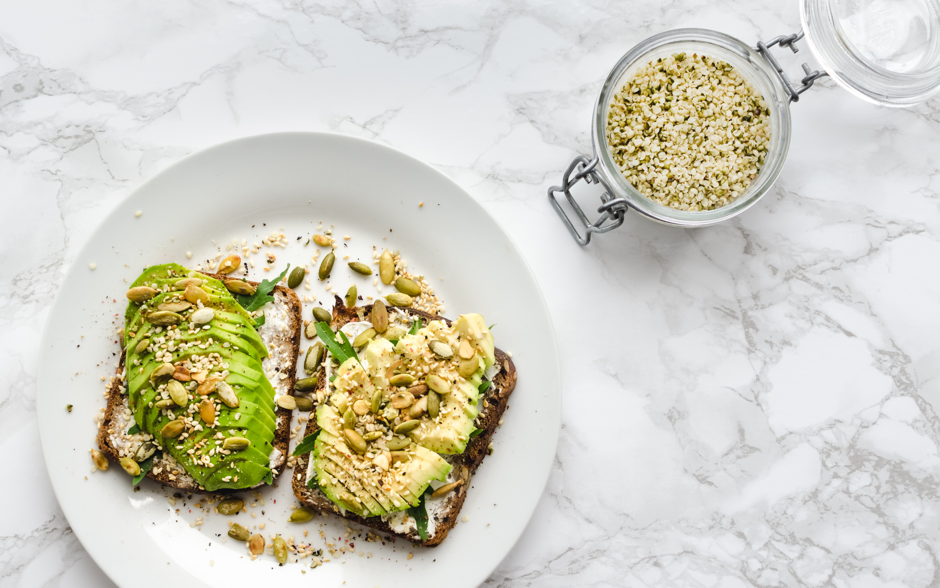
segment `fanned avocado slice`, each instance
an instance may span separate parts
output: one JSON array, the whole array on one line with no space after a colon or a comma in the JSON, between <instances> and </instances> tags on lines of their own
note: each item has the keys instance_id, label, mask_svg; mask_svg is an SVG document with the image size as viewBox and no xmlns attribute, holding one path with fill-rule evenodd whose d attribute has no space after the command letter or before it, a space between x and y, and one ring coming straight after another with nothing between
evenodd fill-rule
<instances>
[{"instance_id":1,"label":"fanned avocado slice","mask_svg":"<svg viewBox=\"0 0 940 588\"><path fill-rule=\"evenodd\" d=\"M323 465L327 460L319 454L317 446L320 441L318 436L312 456L314 460L314 465L317 483L330 500L342 507L361 516L368 516L367 512L359 500L350 500L356 496L346 488L339 479L334 476L324 469Z\"/></svg>"},{"instance_id":2,"label":"fanned avocado slice","mask_svg":"<svg viewBox=\"0 0 940 588\"><path fill-rule=\"evenodd\" d=\"M320 468L338 480L361 501L363 505L373 516L385 514L386 510L381 506L363 486L362 481L351 475L333 459L334 455L338 459L342 459L341 455L330 445L318 437L316 442L319 446L317 454L321 460L319 464Z\"/></svg>"}]
</instances>

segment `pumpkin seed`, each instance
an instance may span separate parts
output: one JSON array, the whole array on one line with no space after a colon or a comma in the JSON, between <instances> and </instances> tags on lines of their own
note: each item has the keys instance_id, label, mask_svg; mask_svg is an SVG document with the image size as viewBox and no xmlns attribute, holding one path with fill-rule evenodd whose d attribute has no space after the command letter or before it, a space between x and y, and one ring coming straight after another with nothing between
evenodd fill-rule
<instances>
[{"instance_id":1,"label":"pumpkin seed","mask_svg":"<svg viewBox=\"0 0 940 588\"><path fill-rule=\"evenodd\" d=\"M313 310L313 315L318 322L325 322L329 324L332 320L332 316L330 312L321 307L315 307Z\"/></svg>"},{"instance_id":2,"label":"pumpkin seed","mask_svg":"<svg viewBox=\"0 0 940 588\"><path fill-rule=\"evenodd\" d=\"M171 377L175 371L175 366L170 363L163 363L152 371L149 377L152 386L155 388L160 384L171 378Z\"/></svg>"},{"instance_id":3,"label":"pumpkin seed","mask_svg":"<svg viewBox=\"0 0 940 588\"><path fill-rule=\"evenodd\" d=\"M179 301L166 302L159 304L156 308L161 311L167 311L179 313L192 307L192 304L187 301L183 300L177 300Z\"/></svg>"},{"instance_id":4,"label":"pumpkin seed","mask_svg":"<svg viewBox=\"0 0 940 588\"><path fill-rule=\"evenodd\" d=\"M382 283L386 285L390 285L394 279L395 273L395 267L393 258L387 249L381 254L379 261L379 271Z\"/></svg>"},{"instance_id":5,"label":"pumpkin seed","mask_svg":"<svg viewBox=\"0 0 940 588\"><path fill-rule=\"evenodd\" d=\"M435 391L429 391L427 398L427 408L428 414L431 419L435 419L439 416L440 402L440 397Z\"/></svg>"},{"instance_id":6,"label":"pumpkin seed","mask_svg":"<svg viewBox=\"0 0 940 588\"><path fill-rule=\"evenodd\" d=\"M384 335L387 340L400 340L406 333L407 335L407 330L402 327L396 326L390 326Z\"/></svg>"},{"instance_id":7,"label":"pumpkin seed","mask_svg":"<svg viewBox=\"0 0 940 588\"><path fill-rule=\"evenodd\" d=\"M377 414L381 408L381 404L384 397L382 390L378 389L374 393L371 402L371 412L375 413Z\"/></svg>"},{"instance_id":8,"label":"pumpkin seed","mask_svg":"<svg viewBox=\"0 0 940 588\"><path fill-rule=\"evenodd\" d=\"M243 508L245 503L243 499L236 497L232 497L223 500L218 504L216 508L219 514L230 516L239 513Z\"/></svg>"},{"instance_id":9,"label":"pumpkin seed","mask_svg":"<svg viewBox=\"0 0 940 588\"><path fill-rule=\"evenodd\" d=\"M362 275L367 276L372 275L372 271L370 267L364 263L358 262L351 262L347 264L353 271Z\"/></svg>"},{"instance_id":10,"label":"pumpkin seed","mask_svg":"<svg viewBox=\"0 0 940 588\"><path fill-rule=\"evenodd\" d=\"M447 344L443 342L434 340L434 341L429 342L429 347L432 352L439 357L443 359L448 359L453 357L453 349Z\"/></svg>"},{"instance_id":11,"label":"pumpkin seed","mask_svg":"<svg viewBox=\"0 0 940 588\"><path fill-rule=\"evenodd\" d=\"M415 380L415 378L409 374L397 374L399 375L392 376L389 380L389 384L393 386L402 387L411 385Z\"/></svg>"},{"instance_id":12,"label":"pumpkin seed","mask_svg":"<svg viewBox=\"0 0 940 588\"><path fill-rule=\"evenodd\" d=\"M183 317L178 313L167 311L154 311L145 316L145 320L150 323L159 326L174 326L183 322Z\"/></svg>"},{"instance_id":13,"label":"pumpkin seed","mask_svg":"<svg viewBox=\"0 0 940 588\"><path fill-rule=\"evenodd\" d=\"M158 411L166 409L177 406L175 402L171 399L162 399L156 402L155 402L154 406Z\"/></svg>"},{"instance_id":14,"label":"pumpkin seed","mask_svg":"<svg viewBox=\"0 0 940 588\"><path fill-rule=\"evenodd\" d=\"M146 460L152 456L156 452L156 447L153 443L148 441L141 444L135 454L134 458L138 463Z\"/></svg>"},{"instance_id":15,"label":"pumpkin seed","mask_svg":"<svg viewBox=\"0 0 940 588\"><path fill-rule=\"evenodd\" d=\"M297 406L296 401L293 396L284 394L278 397L276 402L279 407L289 410L294 410Z\"/></svg>"},{"instance_id":16,"label":"pumpkin seed","mask_svg":"<svg viewBox=\"0 0 940 588\"><path fill-rule=\"evenodd\" d=\"M215 309L206 307L208 308L202 308L192 313L189 318L192 323L198 325L203 325L208 323L215 318Z\"/></svg>"},{"instance_id":17,"label":"pumpkin seed","mask_svg":"<svg viewBox=\"0 0 940 588\"><path fill-rule=\"evenodd\" d=\"M182 420L177 419L169 422L161 428L160 433L161 436L166 439L179 437L182 433L185 425Z\"/></svg>"},{"instance_id":18,"label":"pumpkin seed","mask_svg":"<svg viewBox=\"0 0 940 588\"><path fill-rule=\"evenodd\" d=\"M350 429L354 428L356 421L356 416L354 412L351 408L347 408L343 415L344 426L346 429Z\"/></svg>"},{"instance_id":19,"label":"pumpkin seed","mask_svg":"<svg viewBox=\"0 0 940 588\"><path fill-rule=\"evenodd\" d=\"M366 452L368 448L367 442L365 440L360 434L353 429L347 428L343 430L344 436L355 451L361 454Z\"/></svg>"},{"instance_id":20,"label":"pumpkin seed","mask_svg":"<svg viewBox=\"0 0 940 588\"><path fill-rule=\"evenodd\" d=\"M451 391L451 384L436 374L431 374L424 380L430 389L442 395L448 395Z\"/></svg>"},{"instance_id":21,"label":"pumpkin seed","mask_svg":"<svg viewBox=\"0 0 940 588\"><path fill-rule=\"evenodd\" d=\"M92 459L95 465L99 470L103 471L107 470L109 466L109 462L106 456L100 451L95 449L91 449L91 455Z\"/></svg>"},{"instance_id":22,"label":"pumpkin seed","mask_svg":"<svg viewBox=\"0 0 940 588\"><path fill-rule=\"evenodd\" d=\"M330 276L335 260L335 255L331 250L324 258L321 263L318 273L319 278L321 281L326 280Z\"/></svg>"},{"instance_id":23,"label":"pumpkin seed","mask_svg":"<svg viewBox=\"0 0 940 588\"><path fill-rule=\"evenodd\" d=\"M311 238L316 244L322 247L330 246L331 242L330 238L325 235L316 234Z\"/></svg>"},{"instance_id":24,"label":"pumpkin seed","mask_svg":"<svg viewBox=\"0 0 940 588\"><path fill-rule=\"evenodd\" d=\"M239 524L235 523L230 527L228 532L228 536L234 539L239 541L246 542L250 539L250 531L245 527Z\"/></svg>"},{"instance_id":25,"label":"pumpkin seed","mask_svg":"<svg viewBox=\"0 0 940 588\"><path fill-rule=\"evenodd\" d=\"M216 375L206 379L198 386L196 391L198 395L202 396L206 396L213 392L217 383L224 379L220 376Z\"/></svg>"},{"instance_id":26,"label":"pumpkin seed","mask_svg":"<svg viewBox=\"0 0 940 588\"><path fill-rule=\"evenodd\" d=\"M369 413L371 409L371 405L363 399L357 399L354 403L352 407L354 413L359 416L363 416Z\"/></svg>"},{"instance_id":27,"label":"pumpkin seed","mask_svg":"<svg viewBox=\"0 0 940 588\"><path fill-rule=\"evenodd\" d=\"M376 300L372 307L371 314L371 321L374 329L378 334L386 333L388 329L388 315L386 307L382 300Z\"/></svg>"},{"instance_id":28,"label":"pumpkin seed","mask_svg":"<svg viewBox=\"0 0 940 588\"><path fill-rule=\"evenodd\" d=\"M358 294L356 285L352 285L348 290L345 297L346 306L350 308L355 307L357 299Z\"/></svg>"},{"instance_id":29,"label":"pumpkin seed","mask_svg":"<svg viewBox=\"0 0 940 588\"><path fill-rule=\"evenodd\" d=\"M418 397L428 392L428 388L426 384L421 383L411 387L406 390L414 396Z\"/></svg>"},{"instance_id":30,"label":"pumpkin seed","mask_svg":"<svg viewBox=\"0 0 940 588\"><path fill-rule=\"evenodd\" d=\"M224 281L225 288L235 294L246 296L253 296L256 292L256 286L253 285L244 280L234 279L228 279Z\"/></svg>"},{"instance_id":31,"label":"pumpkin seed","mask_svg":"<svg viewBox=\"0 0 940 588\"><path fill-rule=\"evenodd\" d=\"M472 359L475 355L475 350L467 339L462 339L459 345L458 355L463 359Z\"/></svg>"},{"instance_id":32,"label":"pumpkin seed","mask_svg":"<svg viewBox=\"0 0 940 588\"><path fill-rule=\"evenodd\" d=\"M303 397L299 397L295 396L296 410L303 412L307 412L311 411L313 407L313 403L311 399Z\"/></svg>"},{"instance_id":33,"label":"pumpkin seed","mask_svg":"<svg viewBox=\"0 0 940 588\"><path fill-rule=\"evenodd\" d=\"M394 285L397 290L402 293L412 297L419 297L421 294L421 289L414 281L403 277L396 279Z\"/></svg>"},{"instance_id":34,"label":"pumpkin seed","mask_svg":"<svg viewBox=\"0 0 940 588\"><path fill-rule=\"evenodd\" d=\"M410 407L408 412L409 416L413 419L417 419L421 417L427 410L427 397L423 397L418 400Z\"/></svg>"},{"instance_id":35,"label":"pumpkin seed","mask_svg":"<svg viewBox=\"0 0 940 588\"><path fill-rule=\"evenodd\" d=\"M301 266L297 266L289 274L287 283L288 287L292 289L296 288L301 285L303 281L306 274L305 269Z\"/></svg>"},{"instance_id":36,"label":"pumpkin seed","mask_svg":"<svg viewBox=\"0 0 940 588\"><path fill-rule=\"evenodd\" d=\"M224 381L218 381L214 387L214 391L223 403L230 408L238 408L239 404L239 400L237 395L232 387Z\"/></svg>"},{"instance_id":37,"label":"pumpkin seed","mask_svg":"<svg viewBox=\"0 0 940 588\"><path fill-rule=\"evenodd\" d=\"M298 379L295 383L294 389L298 391L308 391L313 390L316 388L318 381L318 376L313 376L306 378Z\"/></svg>"},{"instance_id":38,"label":"pumpkin seed","mask_svg":"<svg viewBox=\"0 0 940 588\"><path fill-rule=\"evenodd\" d=\"M259 534L256 534L251 536L249 540L249 550L252 555L260 555L264 553L265 545L265 540L263 536Z\"/></svg>"},{"instance_id":39,"label":"pumpkin seed","mask_svg":"<svg viewBox=\"0 0 940 588\"><path fill-rule=\"evenodd\" d=\"M316 321L309 321L305 327L304 333L306 338L312 340L318 337L316 330Z\"/></svg>"},{"instance_id":40,"label":"pumpkin seed","mask_svg":"<svg viewBox=\"0 0 940 588\"><path fill-rule=\"evenodd\" d=\"M402 423L395 427L395 433L403 435L408 433L416 429L420 424L420 420L410 420Z\"/></svg>"},{"instance_id":41,"label":"pumpkin seed","mask_svg":"<svg viewBox=\"0 0 940 588\"><path fill-rule=\"evenodd\" d=\"M183 294L184 298L188 301L194 304L200 302L207 303L210 299L209 294L203 289L193 284L188 284Z\"/></svg>"},{"instance_id":42,"label":"pumpkin seed","mask_svg":"<svg viewBox=\"0 0 940 588\"><path fill-rule=\"evenodd\" d=\"M386 301L392 306L405 307L409 307L412 305L413 301L412 297L402 293L396 292L386 296Z\"/></svg>"},{"instance_id":43,"label":"pumpkin seed","mask_svg":"<svg viewBox=\"0 0 940 588\"><path fill-rule=\"evenodd\" d=\"M353 348L358 348L363 346L375 337L377 333L374 328L369 328L364 331L357 336L354 340L352 344Z\"/></svg>"},{"instance_id":44,"label":"pumpkin seed","mask_svg":"<svg viewBox=\"0 0 940 588\"><path fill-rule=\"evenodd\" d=\"M174 373L171 378L181 382L188 382L192 380L191 374L188 369L181 365L177 365Z\"/></svg>"},{"instance_id":45,"label":"pumpkin seed","mask_svg":"<svg viewBox=\"0 0 940 588\"><path fill-rule=\"evenodd\" d=\"M440 487L431 494L431 498L439 498L449 493L459 487L463 483L462 479L454 482L446 484Z\"/></svg>"},{"instance_id":46,"label":"pumpkin seed","mask_svg":"<svg viewBox=\"0 0 940 588\"><path fill-rule=\"evenodd\" d=\"M386 446L389 450L394 451L401 450L407 448L411 444L411 440L409 438L400 436L394 436L386 442Z\"/></svg>"},{"instance_id":47,"label":"pumpkin seed","mask_svg":"<svg viewBox=\"0 0 940 588\"><path fill-rule=\"evenodd\" d=\"M202 279L193 277L188 277L179 280L174 283L174 288L177 290L184 290L190 284L197 286L201 286L204 282Z\"/></svg>"},{"instance_id":48,"label":"pumpkin seed","mask_svg":"<svg viewBox=\"0 0 940 588\"><path fill-rule=\"evenodd\" d=\"M372 441L376 440L384 434L380 431L371 431L364 434L363 437L366 441Z\"/></svg>"},{"instance_id":49,"label":"pumpkin seed","mask_svg":"<svg viewBox=\"0 0 940 588\"><path fill-rule=\"evenodd\" d=\"M460 376L466 378L470 378L479 368L479 360L475 357L468 359L462 359L458 362L457 371Z\"/></svg>"},{"instance_id":50,"label":"pumpkin seed","mask_svg":"<svg viewBox=\"0 0 940 588\"><path fill-rule=\"evenodd\" d=\"M129 457L121 457L119 462L124 471L130 475L135 477L140 474L140 469L139 465L133 458Z\"/></svg>"},{"instance_id":51,"label":"pumpkin seed","mask_svg":"<svg viewBox=\"0 0 940 588\"><path fill-rule=\"evenodd\" d=\"M304 365L304 371L309 376L316 372L323 358L324 350L322 343L318 342L308 348L305 358Z\"/></svg>"},{"instance_id":52,"label":"pumpkin seed","mask_svg":"<svg viewBox=\"0 0 940 588\"><path fill-rule=\"evenodd\" d=\"M225 275L232 273L241 265L241 258L237 255L231 255L223 259L218 268L217 273Z\"/></svg>"},{"instance_id":53,"label":"pumpkin seed","mask_svg":"<svg viewBox=\"0 0 940 588\"><path fill-rule=\"evenodd\" d=\"M158 291L150 287L144 286L137 286L129 289L126 293L127 298L131 301L137 303L142 303L151 299L159 293Z\"/></svg>"},{"instance_id":54,"label":"pumpkin seed","mask_svg":"<svg viewBox=\"0 0 940 588\"><path fill-rule=\"evenodd\" d=\"M184 407L188 405L188 393L184 386L178 381L172 378L167 384L167 391L170 397L177 406Z\"/></svg>"},{"instance_id":55,"label":"pumpkin seed","mask_svg":"<svg viewBox=\"0 0 940 588\"><path fill-rule=\"evenodd\" d=\"M395 408L400 410L409 407L414 404L415 400L414 396L407 392L402 392L392 396L391 401L391 405Z\"/></svg>"},{"instance_id":56,"label":"pumpkin seed","mask_svg":"<svg viewBox=\"0 0 940 588\"><path fill-rule=\"evenodd\" d=\"M148 338L144 338L136 345L135 349L135 353L139 355L146 350L150 343L150 341Z\"/></svg>"},{"instance_id":57,"label":"pumpkin seed","mask_svg":"<svg viewBox=\"0 0 940 588\"><path fill-rule=\"evenodd\" d=\"M241 451L249 447L251 444L250 440L242 437L229 437L224 440L223 445L223 449L231 451Z\"/></svg>"},{"instance_id":58,"label":"pumpkin seed","mask_svg":"<svg viewBox=\"0 0 940 588\"><path fill-rule=\"evenodd\" d=\"M391 464L395 465L393 464L400 462L406 462L410 460L410 456L408 452L404 451L399 451L390 451L389 455Z\"/></svg>"},{"instance_id":59,"label":"pumpkin seed","mask_svg":"<svg viewBox=\"0 0 940 588\"><path fill-rule=\"evenodd\" d=\"M309 521L316 515L317 511L311 507L305 506L301 506L292 512L289 518L289 522L296 523L303 523Z\"/></svg>"},{"instance_id":60,"label":"pumpkin seed","mask_svg":"<svg viewBox=\"0 0 940 588\"><path fill-rule=\"evenodd\" d=\"M216 415L216 411L214 403L208 399L204 399L199 405L199 413L201 418L207 425L211 425L215 423Z\"/></svg>"}]
</instances>

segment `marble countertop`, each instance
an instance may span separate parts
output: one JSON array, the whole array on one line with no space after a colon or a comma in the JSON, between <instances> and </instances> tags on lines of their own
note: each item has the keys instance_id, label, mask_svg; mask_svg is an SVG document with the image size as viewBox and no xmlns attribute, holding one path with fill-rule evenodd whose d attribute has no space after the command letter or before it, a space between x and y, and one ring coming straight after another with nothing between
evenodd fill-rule
<instances>
[{"instance_id":1,"label":"marble countertop","mask_svg":"<svg viewBox=\"0 0 940 588\"><path fill-rule=\"evenodd\" d=\"M280 1L120 3L37 0L5 4L0 24L0 333L0 469L13 479L0 492L9 511L0 520L0 584L7 586L109 586L110 582L77 542L54 498L39 448L35 404L38 350L46 316L64 272L103 216L140 183L188 153L237 137L282 130L334 131L374 139L427 161L459 182L507 228L533 267L551 309L563 363L564 417L554 471L526 533L488 582L494 586L929 586L940 576L940 454L940 339L940 100L903 111L874 107L824 79L793 107L793 138L789 160L775 187L759 204L735 220L707 229L680 231L629 214L623 227L580 249L568 235L544 196L575 154L589 154L591 105L608 70L629 47L655 32L686 26L713 28L752 42L799 30L797 1L564 2L541 4L487 0L449 4L383 0L377 3ZM781 57L794 74L810 51Z\"/></svg>"}]
</instances>

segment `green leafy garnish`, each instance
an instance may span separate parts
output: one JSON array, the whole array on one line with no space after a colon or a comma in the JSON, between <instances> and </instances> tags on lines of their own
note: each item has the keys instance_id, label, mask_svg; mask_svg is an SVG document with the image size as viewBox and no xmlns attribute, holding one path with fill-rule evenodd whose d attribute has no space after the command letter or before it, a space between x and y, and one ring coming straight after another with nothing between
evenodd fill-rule
<instances>
[{"instance_id":1,"label":"green leafy garnish","mask_svg":"<svg viewBox=\"0 0 940 588\"><path fill-rule=\"evenodd\" d=\"M246 311L251 312L260 308L269 302L274 301L274 297L270 294L287 273L290 267L289 263L284 271L276 278L272 281L265 279L259 284L254 295L248 296L240 295L236 295L236 298L239 303Z\"/></svg>"},{"instance_id":2,"label":"green leafy garnish","mask_svg":"<svg viewBox=\"0 0 940 588\"><path fill-rule=\"evenodd\" d=\"M476 428L470 433L469 438L473 438L479 435L483 432L483 429L478 429Z\"/></svg>"},{"instance_id":3,"label":"green leafy garnish","mask_svg":"<svg viewBox=\"0 0 940 588\"><path fill-rule=\"evenodd\" d=\"M264 482L269 485L273 484L273 471L269 471L265 477Z\"/></svg>"},{"instance_id":4,"label":"green leafy garnish","mask_svg":"<svg viewBox=\"0 0 940 588\"><path fill-rule=\"evenodd\" d=\"M417 334L418 330L423 327L423 322L421 318L416 318L408 332L409 334L413 335Z\"/></svg>"},{"instance_id":5,"label":"green leafy garnish","mask_svg":"<svg viewBox=\"0 0 940 588\"><path fill-rule=\"evenodd\" d=\"M139 484L143 479L151 470L153 466L153 461L161 452L157 451L147 459L142 462L138 464L140 468L140 473L132 479L132 485L135 486Z\"/></svg>"},{"instance_id":6,"label":"green leafy garnish","mask_svg":"<svg viewBox=\"0 0 940 588\"><path fill-rule=\"evenodd\" d=\"M140 433L140 428L136 423L130 427L127 431L127 434L130 435Z\"/></svg>"},{"instance_id":7,"label":"green leafy garnish","mask_svg":"<svg viewBox=\"0 0 940 588\"><path fill-rule=\"evenodd\" d=\"M418 505L412 507L407 510L408 514L415 520L418 533L422 541L427 541L428 537L427 533L428 521L428 515L425 503L426 496L432 492L432 490L429 486L421 497Z\"/></svg>"},{"instance_id":8,"label":"green leafy garnish","mask_svg":"<svg viewBox=\"0 0 940 588\"><path fill-rule=\"evenodd\" d=\"M265 324L266 320L266 316L262 313L260 317L254 319L254 326L256 329L261 327L261 326Z\"/></svg>"},{"instance_id":9,"label":"green leafy garnish","mask_svg":"<svg viewBox=\"0 0 940 588\"><path fill-rule=\"evenodd\" d=\"M488 328L488 330L492 330L497 324L495 323L491 325Z\"/></svg>"},{"instance_id":10,"label":"green leafy garnish","mask_svg":"<svg viewBox=\"0 0 940 588\"><path fill-rule=\"evenodd\" d=\"M316 324L316 331L319 337L324 343L332 355L341 364L351 358L355 358L359 360L356 353L345 334L341 330L339 334L342 339L342 343L336 340L336 336L330 328L328 323L321 321Z\"/></svg>"},{"instance_id":11,"label":"green leafy garnish","mask_svg":"<svg viewBox=\"0 0 940 588\"><path fill-rule=\"evenodd\" d=\"M388 341L392 344L393 347L397 346L397 344L399 341L399 339L392 339Z\"/></svg>"},{"instance_id":12,"label":"green leafy garnish","mask_svg":"<svg viewBox=\"0 0 940 588\"><path fill-rule=\"evenodd\" d=\"M320 430L319 429L314 433L306 437L296 446L292 455L299 456L311 452L314 448L315 442Z\"/></svg>"},{"instance_id":13,"label":"green leafy garnish","mask_svg":"<svg viewBox=\"0 0 940 588\"><path fill-rule=\"evenodd\" d=\"M492 385L491 381L486 380L482 382L478 388L479 391L481 395L485 393L488 388Z\"/></svg>"}]
</instances>

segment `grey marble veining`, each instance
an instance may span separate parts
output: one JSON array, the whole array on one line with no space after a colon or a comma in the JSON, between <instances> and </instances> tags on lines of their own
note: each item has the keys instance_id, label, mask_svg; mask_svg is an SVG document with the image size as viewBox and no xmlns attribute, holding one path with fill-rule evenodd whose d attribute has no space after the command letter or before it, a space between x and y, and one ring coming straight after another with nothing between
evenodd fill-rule
<instances>
[{"instance_id":1,"label":"grey marble veining","mask_svg":"<svg viewBox=\"0 0 940 588\"><path fill-rule=\"evenodd\" d=\"M687 26L714 28L750 42L799 30L798 2L503 2L427 3L402 0L316 4L302 1L117 3L41 0L6 4L0 10L0 200L0 470L17 479L0 490L9 510L0 520L0 586L107 586L108 581L76 540L54 499L38 445L35 405L38 350L47 312L64 272L102 217L136 186L184 155L235 137L281 130L327 130L367 137L426 160L458 181L494 215L519 244L544 288L558 338L564 377L564 418L555 468L529 529L487 583L492 586L929 586L939 584L940 348L940 100L902 111L872 107L825 79L793 107L793 139L788 164L772 192L750 211L726 224L702 230L673 230L630 215L622 228L581 249L569 238L544 196L575 154L589 154L591 105L608 70L631 45L658 31ZM806 46L798 57L783 56L788 69L811 57Z\"/></svg>"}]
</instances>

